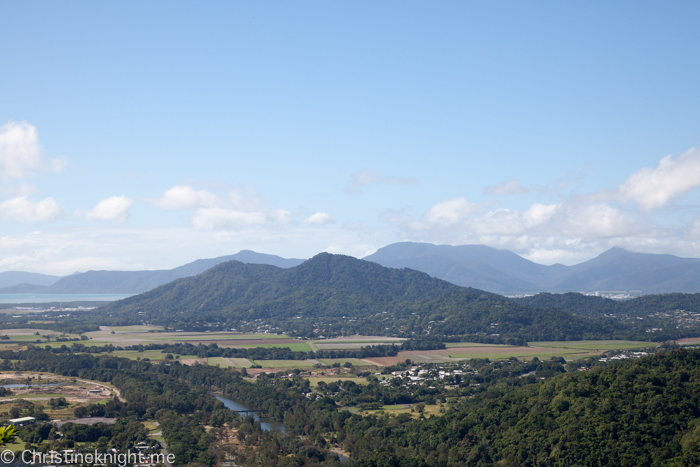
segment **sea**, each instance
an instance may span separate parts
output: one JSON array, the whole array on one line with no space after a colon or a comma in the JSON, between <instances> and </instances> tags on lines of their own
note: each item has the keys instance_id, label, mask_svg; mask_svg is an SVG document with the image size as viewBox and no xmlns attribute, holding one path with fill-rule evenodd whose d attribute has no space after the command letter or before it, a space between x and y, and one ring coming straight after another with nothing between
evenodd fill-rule
<instances>
[{"instance_id":1,"label":"sea","mask_svg":"<svg viewBox=\"0 0 700 467\"><path fill-rule=\"evenodd\" d=\"M33 293L31 294L0 294L0 304L28 304L51 303L89 302L109 302L119 300L133 296L133 294L41 294Z\"/></svg>"}]
</instances>

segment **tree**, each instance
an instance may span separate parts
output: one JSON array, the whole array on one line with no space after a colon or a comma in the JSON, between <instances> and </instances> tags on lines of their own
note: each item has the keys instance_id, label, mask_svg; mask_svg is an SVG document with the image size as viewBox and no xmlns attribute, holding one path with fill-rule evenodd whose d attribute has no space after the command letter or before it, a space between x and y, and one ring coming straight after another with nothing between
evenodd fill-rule
<instances>
[{"instance_id":1,"label":"tree","mask_svg":"<svg viewBox=\"0 0 700 467\"><path fill-rule=\"evenodd\" d=\"M0 427L0 445L3 445L7 443L12 441L17 435L17 429L13 425L9 425L5 427Z\"/></svg>"}]
</instances>

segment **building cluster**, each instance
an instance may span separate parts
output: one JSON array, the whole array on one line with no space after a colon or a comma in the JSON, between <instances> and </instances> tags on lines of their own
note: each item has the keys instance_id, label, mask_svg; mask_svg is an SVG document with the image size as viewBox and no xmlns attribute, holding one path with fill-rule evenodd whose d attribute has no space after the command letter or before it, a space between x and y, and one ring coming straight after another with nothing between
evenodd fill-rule
<instances>
[{"instance_id":1,"label":"building cluster","mask_svg":"<svg viewBox=\"0 0 700 467\"><path fill-rule=\"evenodd\" d=\"M658 312L647 315L651 318L655 318L669 320L676 323L677 327L694 327L700 324L700 313L692 312L680 309L671 310ZM654 331L646 331L650 333Z\"/></svg>"},{"instance_id":2,"label":"building cluster","mask_svg":"<svg viewBox=\"0 0 700 467\"><path fill-rule=\"evenodd\" d=\"M601 357L599 360L600 362L617 361L628 359L640 358L649 354L646 352L626 352L628 353L623 353L609 357Z\"/></svg>"}]
</instances>

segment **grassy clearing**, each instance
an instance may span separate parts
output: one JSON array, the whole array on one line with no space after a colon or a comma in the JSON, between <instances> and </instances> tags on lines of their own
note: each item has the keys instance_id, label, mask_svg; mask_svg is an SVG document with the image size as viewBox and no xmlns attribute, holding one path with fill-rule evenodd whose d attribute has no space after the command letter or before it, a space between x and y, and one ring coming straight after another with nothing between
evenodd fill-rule
<instances>
[{"instance_id":1,"label":"grassy clearing","mask_svg":"<svg viewBox=\"0 0 700 467\"><path fill-rule=\"evenodd\" d=\"M156 331L162 331L163 327L159 326L141 325L133 325L129 326L112 326L106 327L109 331L132 332L147 332L151 330Z\"/></svg>"},{"instance_id":2,"label":"grassy clearing","mask_svg":"<svg viewBox=\"0 0 700 467\"><path fill-rule=\"evenodd\" d=\"M309 360L258 360L253 363L264 368L287 368L291 369L298 368L307 368L312 367L315 363Z\"/></svg>"},{"instance_id":3,"label":"grassy clearing","mask_svg":"<svg viewBox=\"0 0 700 467\"><path fill-rule=\"evenodd\" d=\"M328 384L339 381L352 381L358 384L368 384L367 380L363 378L343 376L322 376L320 377L309 377L310 385L315 388L318 384L318 383L322 381Z\"/></svg>"},{"instance_id":4,"label":"grassy clearing","mask_svg":"<svg viewBox=\"0 0 700 467\"><path fill-rule=\"evenodd\" d=\"M655 347L661 344L652 342L617 340L607 340L593 341L589 340L587 341L562 341L540 342L534 342L528 343L529 346L536 347L544 347L562 349L595 350L617 350Z\"/></svg>"},{"instance_id":5,"label":"grassy clearing","mask_svg":"<svg viewBox=\"0 0 700 467\"><path fill-rule=\"evenodd\" d=\"M110 354L118 357L127 358L133 360L148 358L152 361L160 361L165 360L166 353L164 353L160 350L146 350L142 352L136 351L114 351ZM188 358L197 358L197 356L193 355L190 356L186 355L181 355L181 358L185 359Z\"/></svg>"},{"instance_id":6,"label":"grassy clearing","mask_svg":"<svg viewBox=\"0 0 700 467\"><path fill-rule=\"evenodd\" d=\"M450 342L445 344L447 348L464 347L504 347L503 345L495 344L483 344L479 343L461 342Z\"/></svg>"},{"instance_id":7,"label":"grassy clearing","mask_svg":"<svg viewBox=\"0 0 700 467\"><path fill-rule=\"evenodd\" d=\"M595 356L600 354L600 352L587 351L583 351L579 349L559 349L557 350L549 348L532 348L532 350L523 352L522 350L514 349L513 352L500 352L496 353L482 352L468 353L450 354L449 357L456 359L486 358L493 360L507 359L513 357L520 359L529 360L535 357L542 359L549 359L552 357L563 357L567 360L574 360L591 356Z\"/></svg>"},{"instance_id":8,"label":"grassy clearing","mask_svg":"<svg viewBox=\"0 0 700 467\"><path fill-rule=\"evenodd\" d=\"M253 365L252 364L248 359L242 358L228 358L234 368L249 368Z\"/></svg>"},{"instance_id":9,"label":"grassy clearing","mask_svg":"<svg viewBox=\"0 0 700 467\"><path fill-rule=\"evenodd\" d=\"M342 367L346 362L350 362L354 366L376 366L359 359L350 358L348 359L316 359L320 362L328 366L333 366L331 365L335 363L339 363Z\"/></svg>"},{"instance_id":10,"label":"grassy clearing","mask_svg":"<svg viewBox=\"0 0 700 467\"><path fill-rule=\"evenodd\" d=\"M208 360L208 364L212 366L218 366L222 368L250 368L252 365L252 363L246 359L242 358L236 358L214 357L210 357Z\"/></svg>"},{"instance_id":11,"label":"grassy clearing","mask_svg":"<svg viewBox=\"0 0 700 467\"><path fill-rule=\"evenodd\" d=\"M414 418L419 418L420 415L415 408L416 403L411 405L407 404L401 404L397 405L391 405L383 406L382 410L369 410L359 411L360 414L365 415L387 413L393 415L398 415L404 413L408 413ZM434 415L438 416L441 415L439 405L425 405L423 414L426 418ZM414 412L410 412L413 408Z\"/></svg>"},{"instance_id":12,"label":"grassy clearing","mask_svg":"<svg viewBox=\"0 0 700 467\"><path fill-rule=\"evenodd\" d=\"M17 395L5 396L5 398L14 400L19 399L27 400L46 399L63 397L67 396L63 393L54 393L50 394L31 394Z\"/></svg>"},{"instance_id":13,"label":"grassy clearing","mask_svg":"<svg viewBox=\"0 0 700 467\"><path fill-rule=\"evenodd\" d=\"M181 342L192 341L223 340L252 339L263 339L267 340L284 339L291 339L291 337L284 335L257 333L247 334L220 332L215 333L180 332L176 333L159 333L152 336L147 336L148 340L159 341Z\"/></svg>"},{"instance_id":14,"label":"grassy clearing","mask_svg":"<svg viewBox=\"0 0 700 467\"><path fill-rule=\"evenodd\" d=\"M8 450L13 452L20 451L24 450L25 445L26 444L18 439L20 438L15 438L15 441L11 443L7 443L3 446L3 450Z\"/></svg>"},{"instance_id":15,"label":"grassy clearing","mask_svg":"<svg viewBox=\"0 0 700 467\"><path fill-rule=\"evenodd\" d=\"M116 347L115 343L111 342L95 340L79 340L81 341L61 342L57 342L53 341L49 342L42 342L40 347L44 347L47 345L53 348L60 347L63 345L65 345L70 348L72 344L77 343L88 347L99 346L103 346L107 345L111 343L112 345Z\"/></svg>"},{"instance_id":16,"label":"grassy clearing","mask_svg":"<svg viewBox=\"0 0 700 467\"><path fill-rule=\"evenodd\" d=\"M160 426L154 421L146 421L142 422L146 429L150 432L155 432L160 431Z\"/></svg>"},{"instance_id":17,"label":"grassy clearing","mask_svg":"<svg viewBox=\"0 0 700 467\"><path fill-rule=\"evenodd\" d=\"M295 343L287 344L283 343L277 344L271 343L273 344L247 344L243 345L229 344L222 344L218 347L231 348L288 348L292 351L308 352L311 351L309 344L305 343Z\"/></svg>"},{"instance_id":18,"label":"grassy clearing","mask_svg":"<svg viewBox=\"0 0 700 467\"><path fill-rule=\"evenodd\" d=\"M336 343L332 344L314 343L314 344L318 350L358 350L365 346L372 345L379 345L377 344L371 344L349 343Z\"/></svg>"}]
</instances>

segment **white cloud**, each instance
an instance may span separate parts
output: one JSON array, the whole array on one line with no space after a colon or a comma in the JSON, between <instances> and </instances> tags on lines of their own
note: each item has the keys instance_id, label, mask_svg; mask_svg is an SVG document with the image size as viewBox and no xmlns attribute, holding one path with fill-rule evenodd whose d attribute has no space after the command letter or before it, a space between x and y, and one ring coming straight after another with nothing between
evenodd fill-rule
<instances>
[{"instance_id":1,"label":"white cloud","mask_svg":"<svg viewBox=\"0 0 700 467\"><path fill-rule=\"evenodd\" d=\"M367 231L346 231L339 226L324 228L295 224L285 225L281 228L271 228L267 225L253 225L234 230L218 230L196 229L189 227L168 227L148 228L136 227L128 223L123 225L105 224L92 225L89 229L81 227L42 228L41 234L13 233L0 234L0 271L21 270L54 274L69 274L77 271L96 270L125 270L168 269L182 265L201 258L211 258L233 254L243 249L250 249L258 252L274 254L290 258L308 258L322 251L329 251L361 257L393 241L395 237L387 232Z\"/></svg>"},{"instance_id":2,"label":"white cloud","mask_svg":"<svg viewBox=\"0 0 700 467\"><path fill-rule=\"evenodd\" d=\"M489 195L495 196L506 195L511 195L524 194L530 192L530 189L523 187L518 180L512 179L504 182L498 185L494 186L489 186L484 190L484 194Z\"/></svg>"},{"instance_id":3,"label":"white cloud","mask_svg":"<svg viewBox=\"0 0 700 467\"><path fill-rule=\"evenodd\" d=\"M127 219L133 200L124 196L114 196L101 201L91 210L86 213L85 217L89 220L95 220L108 221L123 222Z\"/></svg>"},{"instance_id":4,"label":"white cloud","mask_svg":"<svg viewBox=\"0 0 700 467\"><path fill-rule=\"evenodd\" d=\"M54 199L50 197L38 202L32 202L23 196L10 199L0 203L0 218L8 220L27 223L48 222L52 222L59 218L62 213L59 205Z\"/></svg>"},{"instance_id":5,"label":"white cloud","mask_svg":"<svg viewBox=\"0 0 700 467\"><path fill-rule=\"evenodd\" d=\"M337 222L330 215L324 212L317 212L308 217L302 221L302 224L313 225L324 225L331 224Z\"/></svg>"},{"instance_id":6,"label":"white cloud","mask_svg":"<svg viewBox=\"0 0 700 467\"><path fill-rule=\"evenodd\" d=\"M296 216L286 209L273 209L266 207L265 201L255 190L252 186L244 187L228 188L220 194L216 194L204 189L196 189L188 185L178 185L167 190L156 200L152 201L153 205L165 209L187 209L192 210L191 222L193 226L199 229L210 230L214 229L235 230L265 226L273 229L280 226L298 223ZM335 221L326 214L322 213L317 213L301 222L306 225L322 225Z\"/></svg>"},{"instance_id":7,"label":"white cloud","mask_svg":"<svg viewBox=\"0 0 700 467\"><path fill-rule=\"evenodd\" d=\"M700 186L700 150L693 148L674 159L670 155L662 158L657 168L643 168L630 176L627 181L618 187L618 192L624 201L634 201L642 209L646 211L662 207L672 199L678 197L691 190Z\"/></svg>"},{"instance_id":8,"label":"white cloud","mask_svg":"<svg viewBox=\"0 0 700 467\"><path fill-rule=\"evenodd\" d=\"M601 245L628 244L633 240L664 238L668 233L659 228L637 220L631 215L611 205L603 203L591 204L580 199L572 198L561 203L547 204L536 203L524 210L499 209L489 210L486 205L473 204L461 197L436 203L417 219L406 214L385 216L385 220L394 221L400 225L402 239L450 244L481 244L510 250L526 256L537 254L538 258L565 258L561 251L574 251L580 256L583 251L590 253L594 244L597 249ZM558 252L548 256L548 252Z\"/></svg>"},{"instance_id":9,"label":"white cloud","mask_svg":"<svg viewBox=\"0 0 700 467\"><path fill-rule=\"evenodd\" d=\"M367 169L362 169L352 176L352 178L345 188L345 192L350 193L357 193L361 192L362 188L379 183L389 185L405 185L416 184L417 180L413 177L405 178L392 176L388 177L380 177L378 171Z\"/></svg>"},{"instance_id":10,"label":"white cloud","mask_svg":"<svg viewBox=\"0 0 700 467\"><path fill-rule=\"evenodd\" d=\"M183 186L181 185L172 187L164 192L159 199L154 202L155 205L164 209L191 209L201 207L211 207L223 204L221 198L206 190L196 190L189 186Z\"/></svg>"},{"instance_id":11,"label":"white cloud","mask_svg":"<svg viewBox=\"0 0 700 467\"><path fill-rule=\"evenodd\" d=\"M6 179L20 179L28 176L39 170L50 170L59 171L65 168L68 162L68 158L62 157L52 160L47 164L43 156L43 149L39 141L37 128L26 122L15 122L11 121L0 127L0 176Z\"/></svg>"}]
</instances>

